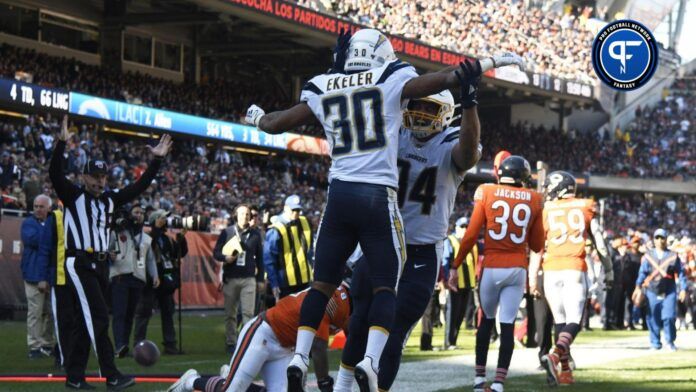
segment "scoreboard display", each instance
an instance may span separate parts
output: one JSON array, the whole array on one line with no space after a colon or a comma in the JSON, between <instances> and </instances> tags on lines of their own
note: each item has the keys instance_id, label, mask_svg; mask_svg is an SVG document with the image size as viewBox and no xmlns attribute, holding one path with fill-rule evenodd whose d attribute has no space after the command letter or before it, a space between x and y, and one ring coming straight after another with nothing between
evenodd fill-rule
<instances>
[{"instance_id":1,"label":"scoreboard display","mask_svg":"<svg viewBox=\"0 0 696 392\"><path fill-rule=\"evenodd\" d=\"M0 105L13 107L26 110L55 111L63 113L68 113L69 107L69 92L65 90L57 89L21 82L16 80L0 78Z\"/></svg>"}]
</instances>

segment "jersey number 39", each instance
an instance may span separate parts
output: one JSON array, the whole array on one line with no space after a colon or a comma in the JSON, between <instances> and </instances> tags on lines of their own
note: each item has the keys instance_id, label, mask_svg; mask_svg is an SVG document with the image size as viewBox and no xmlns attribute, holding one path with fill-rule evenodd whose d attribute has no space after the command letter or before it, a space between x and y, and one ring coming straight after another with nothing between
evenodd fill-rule
<instances>
[{"instance_id":1,"label":"jersey number 39","mask_svg":"<svg viewBox=\"0 0 696 392\"><path fill-rule=\"evenodd\" d=\"M373 88L357 91L349 97L345 95L336 95L325 98L322 103L325 118L327 122L333 121L333 146L332 153L333 157L350 153L354 151L354 140L357 140L357 151L362 152L379 149L385 146L384 120L382 96L380 89Z\"/></svg>"},{"instance_id":2,"label":"jersey number 39","mask_svg":"<svg viewBox=\"0 0 696 392\"><path fill-rule=\"evenodd\" d=\"M525 240L527 227L531 217L531 209L529 205L522 203L517 204L511 209L510 205L505 200L497 200L492 204L491 209L501 211L495 215L499 215L494 219L496 223L500 224L500 231L497 232L492 229L488 229L488 234L492 240L500 241L509 235L511 241L516 244L522 244ZM519 230L514 230L513 225ZM515 231L519 232L518 235Z\"/></svg>"}]
</instances>

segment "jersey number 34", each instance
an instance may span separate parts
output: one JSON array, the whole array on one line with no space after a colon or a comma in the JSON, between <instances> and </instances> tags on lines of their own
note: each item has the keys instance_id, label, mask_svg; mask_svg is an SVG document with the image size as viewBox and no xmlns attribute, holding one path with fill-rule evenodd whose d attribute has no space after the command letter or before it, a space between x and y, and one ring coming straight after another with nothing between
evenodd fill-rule
<instances>
[{"instance_id":1,"label":"jersey number 34","mask_svg":"<svg viewBox=\"0 0 696 392\"><path fill-rule=\"evenodd\" d=\"M333 140L332 157L343 155L354 152L354 140L357 140L357 152L365 152L382 148L385 144L384 120L382 95L379 89L373 88L354 92L350 97L343 95L336 95L325 98L322 102L324 114L326 121L333 124L333 132L331 136Z\"/></svg>"}]
</instances>

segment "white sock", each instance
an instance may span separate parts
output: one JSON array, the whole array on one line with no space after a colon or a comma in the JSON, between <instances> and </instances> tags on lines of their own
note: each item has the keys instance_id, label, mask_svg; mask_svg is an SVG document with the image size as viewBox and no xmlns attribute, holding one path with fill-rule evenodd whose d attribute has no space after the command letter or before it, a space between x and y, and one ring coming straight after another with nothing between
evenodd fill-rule
<instances>
[{"instance_id":1,"label":"white sock","mask_svg":"<svg viewBox=\"0 0 696 392\"><path fill-rule=\"evenodd\" d=\"M373 370L377 371L379 367L379 364L382 353L388 339L389 334L384 328L374 326L370 327L368 336L366 349L365 353L365 357L370 357L372 360L372 364Z\"/></svg>"},{"instance_id":2,"label":"white sock","mask_svg":"<svg viewBox=\"0 0 696 392\"><path fill-rule=\"evenodd\" d=\"M313 342L316 332L314 329L307 327L300 327L298 330L295 350L295 354L300 354L305 362L308 362L309 355Z\"/></svg>"},{"instance_id":3,"label":"white sock","mask_svg":"<svg viewBox=\"0 0 696 392\"><path fill-rule=\"evenodd\" d=\"M354 371L348 368L341 364L338 373L336 383L334 387L334 392L352 392L352 388L354 379Z\"/></svg>"}]
</instances>

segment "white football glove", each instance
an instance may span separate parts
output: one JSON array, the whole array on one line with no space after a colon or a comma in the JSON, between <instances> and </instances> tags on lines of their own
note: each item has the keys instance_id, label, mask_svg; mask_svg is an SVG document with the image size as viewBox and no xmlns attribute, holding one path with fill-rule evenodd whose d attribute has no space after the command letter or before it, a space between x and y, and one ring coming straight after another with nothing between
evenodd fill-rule
<instances>
[{"instance_id":1,"label":"white football glove","mask_svg":"<svg viewBox=\"0 0 696 392\"><path fill-rule=\"evenodd\" d=\"M498 68L510 65L517 65L521 71L525 71L525 63L524 59L520 56L511 52L507 52L500 55L496 55L492 57L494 62L495 68Z\"/></svg>"},{"instance_id":2,"label":"white football glove","mask_svg":"<svg viewBox=\"0 0 696 392\"><path fill-rule=\"evenodd\" d=\"M261 118L265 115L265 111L257 105L253 104L247 109L245 120L246 123L258 127L259 122Z\"/></svg>"}]
</instances>

